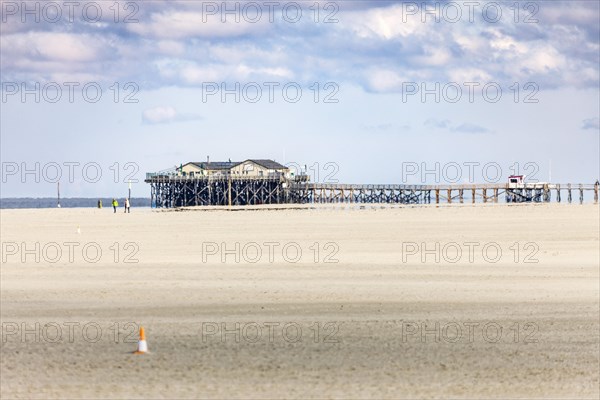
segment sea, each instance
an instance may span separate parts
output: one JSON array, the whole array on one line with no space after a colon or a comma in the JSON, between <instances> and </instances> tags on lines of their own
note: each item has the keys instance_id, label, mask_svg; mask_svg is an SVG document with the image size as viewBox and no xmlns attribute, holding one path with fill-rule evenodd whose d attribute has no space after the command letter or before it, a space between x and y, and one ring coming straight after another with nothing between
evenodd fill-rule
<instances>
[{"instance_id":1,"label":"sea","mask_svg":"<svg viewBox=\"0 0 600 400\"><path fill-rule=\"evenodd\" d=\"M0 209L29 209L52 208L57 208L59 203L58 198L0 198ZM101 200L103 207L108 208L112 207L112 198L60 198L60 208L96 208L99 200ZM134 198L130 199L131 208L149 208L151 205L151 198ZM124 199L118 198L119 206L122 209Z\"/></svg>"}]
</instances>

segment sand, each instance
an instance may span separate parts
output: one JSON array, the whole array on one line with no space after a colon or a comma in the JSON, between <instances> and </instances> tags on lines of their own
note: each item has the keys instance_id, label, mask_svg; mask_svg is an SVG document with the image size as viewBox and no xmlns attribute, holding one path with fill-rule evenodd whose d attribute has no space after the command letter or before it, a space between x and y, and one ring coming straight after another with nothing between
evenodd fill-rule
<instances>
[{"instance_id":1,"label":"sand","mask_svg":"<svg viewBox=\"0 0 600 400\"><path fill-rule=\"evenodd\" d=\"M1 318L2 322L0 393L1 398L550 398L599 398L599 367L599 209L597 205L544 204L540 205L506 205L334 208L228 211L223 210L170 212L133 209L131 214L103 209L2 210ZM145 327L150 354L134 355L139 324Z\"/></svg>"}]
</instances>

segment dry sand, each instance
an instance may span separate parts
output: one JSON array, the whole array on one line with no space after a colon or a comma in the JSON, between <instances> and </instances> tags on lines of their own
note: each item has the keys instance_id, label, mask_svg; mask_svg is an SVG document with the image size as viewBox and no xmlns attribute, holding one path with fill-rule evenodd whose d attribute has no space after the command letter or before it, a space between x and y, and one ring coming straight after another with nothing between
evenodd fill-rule
<instances>
[{"instance_id":1,"label":"dry sand","mask_svg":"<svg viewBox=\"0 0 600 400\"><path fill-rule=\"evenodd\" d=\"M496 205L346 209L332 208L240 211L164 212L134 209L129 216L106 209L2 210L1 320L2 324L0 398L552 398L599 398L599 208L594 205ZM135 356L138 324L145 326L150 354ZM432 249L439 243L441 260L436 264L433 252L424 262L412 243ZM233 254L208 254L224 244ZM464 252L457 262L453 262L457 245ZM503 251L499 260L493 264L496 249ZM235 258L236 241L240 247L238 263ZM263 257L255 263L257 245ZM74 246L73 260L69 260L69 246ZM93 264L98 247L103 255ZM469 246L474 246L473 260L469 259ZM297 247L303 252L295 263ZM487 260L481 249L487 244ZM275 249L270 261L269 248Z\"/></svg>"}]
</instances>

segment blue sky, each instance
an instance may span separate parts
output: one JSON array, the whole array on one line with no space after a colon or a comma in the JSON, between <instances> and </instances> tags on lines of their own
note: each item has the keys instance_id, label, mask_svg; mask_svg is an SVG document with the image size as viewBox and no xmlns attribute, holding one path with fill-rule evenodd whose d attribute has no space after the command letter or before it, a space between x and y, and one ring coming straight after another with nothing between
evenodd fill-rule
<instances>
[{"instance_id":1,"label":"blue sky","mask_svg":"<svg viewBox=\"0 0 600 400\"><path fill-rule=\"evenodd\" d=\"M560 182L593 183L599 176L599 7L597 1L487 2L410 2L388 1L290 2L226 2L174 1L119 2L118 10L112 1L82 2L70 9L61 2L20 2L2 1L1 70L2 89L1 116L2 197L55 195L54 171L59 164L62 196L122 196L127 192L126 175L141 181L134 184L134 195L149 196L149 187L143 183L144 173L164 169L189 161L266 158L309 166L314 180L336 179L347 183L449 183L459 165L459 182L493 181L488 166L501 167L501 182L517 168L538 180ZM406 169L416 165L420 171L406 176ZM93 103L98 88L103 96ZM22 175L24 167L34 172Z\"/></svg>"}]
</instances>

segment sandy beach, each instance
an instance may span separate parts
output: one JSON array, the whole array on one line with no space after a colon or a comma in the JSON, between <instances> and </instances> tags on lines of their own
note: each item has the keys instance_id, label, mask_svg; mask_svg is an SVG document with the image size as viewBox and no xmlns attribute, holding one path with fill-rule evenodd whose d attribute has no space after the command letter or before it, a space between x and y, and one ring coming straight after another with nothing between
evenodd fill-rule
<instances>
[{"instance_id":1,"label":"sandy beach","mask_svg":"<svg viewBox=\"0 0 600 400\"><path fill-rule=\"evenodd\" d=\"M600 218L598 204L490 205L444 206L286 209L226 210L167 212L133 208L131 214L104 209L0 210L2 247L0 397L29 399L64 398L320 398L599 398L599 279ZM139 325L144 326L150 353L135 356Z\"/></svg>"}]
</instances>

